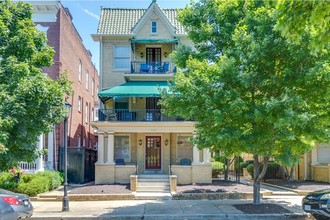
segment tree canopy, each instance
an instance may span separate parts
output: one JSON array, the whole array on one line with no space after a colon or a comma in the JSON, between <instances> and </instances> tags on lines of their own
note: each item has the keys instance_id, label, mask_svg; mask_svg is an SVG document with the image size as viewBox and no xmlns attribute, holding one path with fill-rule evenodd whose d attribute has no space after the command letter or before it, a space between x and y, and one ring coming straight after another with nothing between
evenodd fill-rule
<instances>
[{"instance_id":1,"label":"tree canopy","mask_svg":"<svg viewBox=\"0 0 330 220\"><path fill-rule=\"evenodd\" d=\"M179 15L179 20L187 30L188 35L195 45L196 50L192 50L189 60L181 60L187 57L187 48L183 52L179 49L173 54L173 58L185 64L186 71L179 71L174 77L173 95L164 93L162 103L168 114L173 115L178 115L186 119L194 119L196 123L196 133L193 142L201 147L209 147L220 150L228 155L238 154L245 152L254 155L255 165L254 203L258 204L260 199L260 181L266 171L268 159L275 158L281 160L288 156L288 147L293 155L300 155L310 150L314 145L316 141L325 141L329 136L329 129L330 77L330 68L328 56L323 54L317 57L310 55L308 44L296 45L289 42L273 27L277 24L275 7L262 1L206 0L201 0L185 8ZM262 173L258 173L259 159L260 155L265 159ZM311 38L306 32L306 41Z\"/></svg>"},{"instance_id":2,"label":"tree canopy","mask_svg":"<svg viewBox=\"0 0 330 220\"><path fill-rule=\"evenodd\" d=\"M32 13L32 9L30 5L20 2L16 3L6 0L0 3L0 170L6 169L14 165L20 161L33 161L37 156L36 143L40 134L50 132L51 126L63 120L65 114L64 103L64 95L71 91L71 85L66 76L62 74L59 79L53 80L42 72L43 67L52 65L52 58L55 52L47 44L45 34L37 30L31 19Z\"/></svg>"},{"instance_id":3,"label":"tree canopy","mask_svg":"<svg viewBox=\"0 0 330 220\"><path fill-rule=\"evenodd\" d=\"M329 1L324 0L314 1L306 1L284 0L277 0L277 13L278 19L276 28L280 30L283 36L284 36L294 43L304 43L304 36L306 31L310 34L311 38L310 45L313 53L317 52L321 52L324 48L330 46L330 5Z\"/></svg>"}]
</instances>

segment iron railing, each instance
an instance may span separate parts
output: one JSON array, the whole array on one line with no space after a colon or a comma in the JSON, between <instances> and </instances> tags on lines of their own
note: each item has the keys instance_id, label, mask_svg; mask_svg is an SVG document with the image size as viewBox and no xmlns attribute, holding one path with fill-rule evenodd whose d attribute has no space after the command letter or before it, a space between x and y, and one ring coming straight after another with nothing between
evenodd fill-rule
<instances>
[{"instance_id":1,"label":"iron railing","mask_svg":"<svg viewBox=\"0 0 330 220\"><path fill-rule=\"evenodd\" d=\"M136 61L132 61L131 64L131 73L134 74L158 74L175 73L177 70L176 65L175 67L174 63L168 62L154 62Z\"/></svg>"},{"instance_id":2,"label":"iron railing","mask_svg":"<svg viewBox=\"0 0 330 220\"><path fill-rule=\"evenodd\" d=\"M185 121L180 117L169 117L163 114L162 115L161 109L129 109L131 110L125 109L99 109L99 118L98 116L99 121L144 121L148 122L161 121Z\"/></svg>"}]
</instances>

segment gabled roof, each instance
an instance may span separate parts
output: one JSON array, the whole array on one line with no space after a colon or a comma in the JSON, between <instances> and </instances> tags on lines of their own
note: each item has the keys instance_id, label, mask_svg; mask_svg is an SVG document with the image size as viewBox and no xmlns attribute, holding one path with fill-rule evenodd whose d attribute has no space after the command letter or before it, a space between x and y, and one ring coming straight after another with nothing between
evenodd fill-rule
<instances>
[{"instance_id":1,"label":"gabled roof","mask_svg":"<svg viewBox=\"0 0 330 220\"><path fill-rule=\"evenodd\" d=\"M153 2L148 9L133 9L111 8L101 8L101 14L97 34L104 35L134 35L134 29L138 28L138 24L141 19L147 15L148 11L152 6L159 9L163 14L159 14L167 18L168 22L171 26L174 30L176 35L185 35L186 33L183 27L177 20L177 13L179 9L160 9L156 2Z\"/></svg>"}]
</instances>

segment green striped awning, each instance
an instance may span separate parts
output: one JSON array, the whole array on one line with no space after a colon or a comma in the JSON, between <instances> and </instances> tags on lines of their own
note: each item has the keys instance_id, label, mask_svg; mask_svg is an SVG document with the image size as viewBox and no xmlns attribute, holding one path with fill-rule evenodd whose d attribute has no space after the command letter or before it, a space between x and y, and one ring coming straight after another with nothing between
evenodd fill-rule
<instances>
[{"instance_id":1,"label":"green striped awning","mask_svg":"<svg viewBox=\"0 0 330 220\"><path fill-rule=\"evenodd\" d=\"M134 43L175 43L179 42L178 39L131 39L131 42Z\"/></svg>"},{"instance_id":2,"label":"green striped awning","mask_svg":"<svg viewBox=\"0 0 330 220\"><path fill-rule=\"evenodd\" d=\"M127 82L118 86L108 89L98 93L99 98L104 102L105 101L111 98L116 97L161 97L160 90L164 89L168 90L169 89L168 82L164 81L130 81L132 82Z\"/></svg>"}]
</instances>

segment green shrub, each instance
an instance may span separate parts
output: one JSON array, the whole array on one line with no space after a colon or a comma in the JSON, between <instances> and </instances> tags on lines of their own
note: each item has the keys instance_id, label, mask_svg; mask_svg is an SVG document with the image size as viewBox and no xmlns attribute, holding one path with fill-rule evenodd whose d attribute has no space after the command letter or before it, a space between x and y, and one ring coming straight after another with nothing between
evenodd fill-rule
<instances>
[{"instance_id":1,"label":"green shrub","mask_svg":"<svg viewBox=\"0 0 330 220\"><path fill-rule=\"evenodd\" d=\"M21 177L20 182L27 183L31 181L36 175L34 174L23 174Z\"/></svg>"},{"instance_id":2,"label":"green shrub","mask_svg":"<svg viewBox=\"0 0 330 220\"><path fill-rule=\"evenodd\" d=\"M19 183L15 191L19 193L23 193L28 195L31 196L35 196L38 194L45 192L49 190L50 180L45 176L38 176L36 175L35 177L31 179L31 181L26 183L22 181Z\"/></svg>"},{"instance_id":3,"label":"green shrub","mask_svg":"<svg viewBox=\"0 0 330 220\"><path fill-rule=\"evenodd\" d=\"M252 178L254 175L254 164L250 164L246 167L247 169L247 171Z\"/></svg>"},{"instance_id":4,"label":"green shrub","mask_svg":"<svg viewBox=\"0 0 330 220\"><path fill-rule=\"evenodd\" d=\"M237 157L239 158L238 160L236 156L234 162L234 167L236 174L239 170L242 175L243 171L241 167L239 165L243 162L244 162L241 156ZM240 167L240 171L239 169Z\"/></svg>"},{"instance_id":5,"label":"green shrub","mask_svg":"<svg viewBox=\"0 0 330 220\"><path fill-rule=\"evenodd\" d=\"M212 176L213 178L217 178L218 175L223 173L224 169L224 164L222 162L214 161L215 162L211 162L212 166Z\"/></svg>"},{"instance_id":6,"label":"green shrub","mask_svg":"<svg viewBox=\"0 0 330 220\"><path fill-rule=\"evenodd\" d=\"M266 173L265 174L263 178L263 179L267 179L276 178L276 175L280 168L280 165L272 161L271 160L268 164ZM254 175L254 164L252 163L247 166L247 170L249 174L253 177ZM261 163L259 167L259 172L261 172L263 168L263 164Z\"/></svg>"},{"instance_id":7,"label":"green shrub","mask_svg":"<svg viewBox=\"0 0 330 220\"><path fill-rule=\"evenodd\" d=\"M36 176L40 176L47 177L49 180L49 188L50 190L54 189L58 187L62 184L63 180L63 179L60 174L59 172L55 171L43 171L45 172L40 172L36 174Z\"/></svg>"},{"instance_id":8,"label":"green shrub","mask_svg":"<svg viewBox=\"0 0 330 220\"><path fill-rule=\"evenodd\" d=\"M1 172L0 175L0 188L6 189L12 191L14 191L16 188L18 184L15 180L13 176L10 172Z\"/></svg>"}]
</instances>

